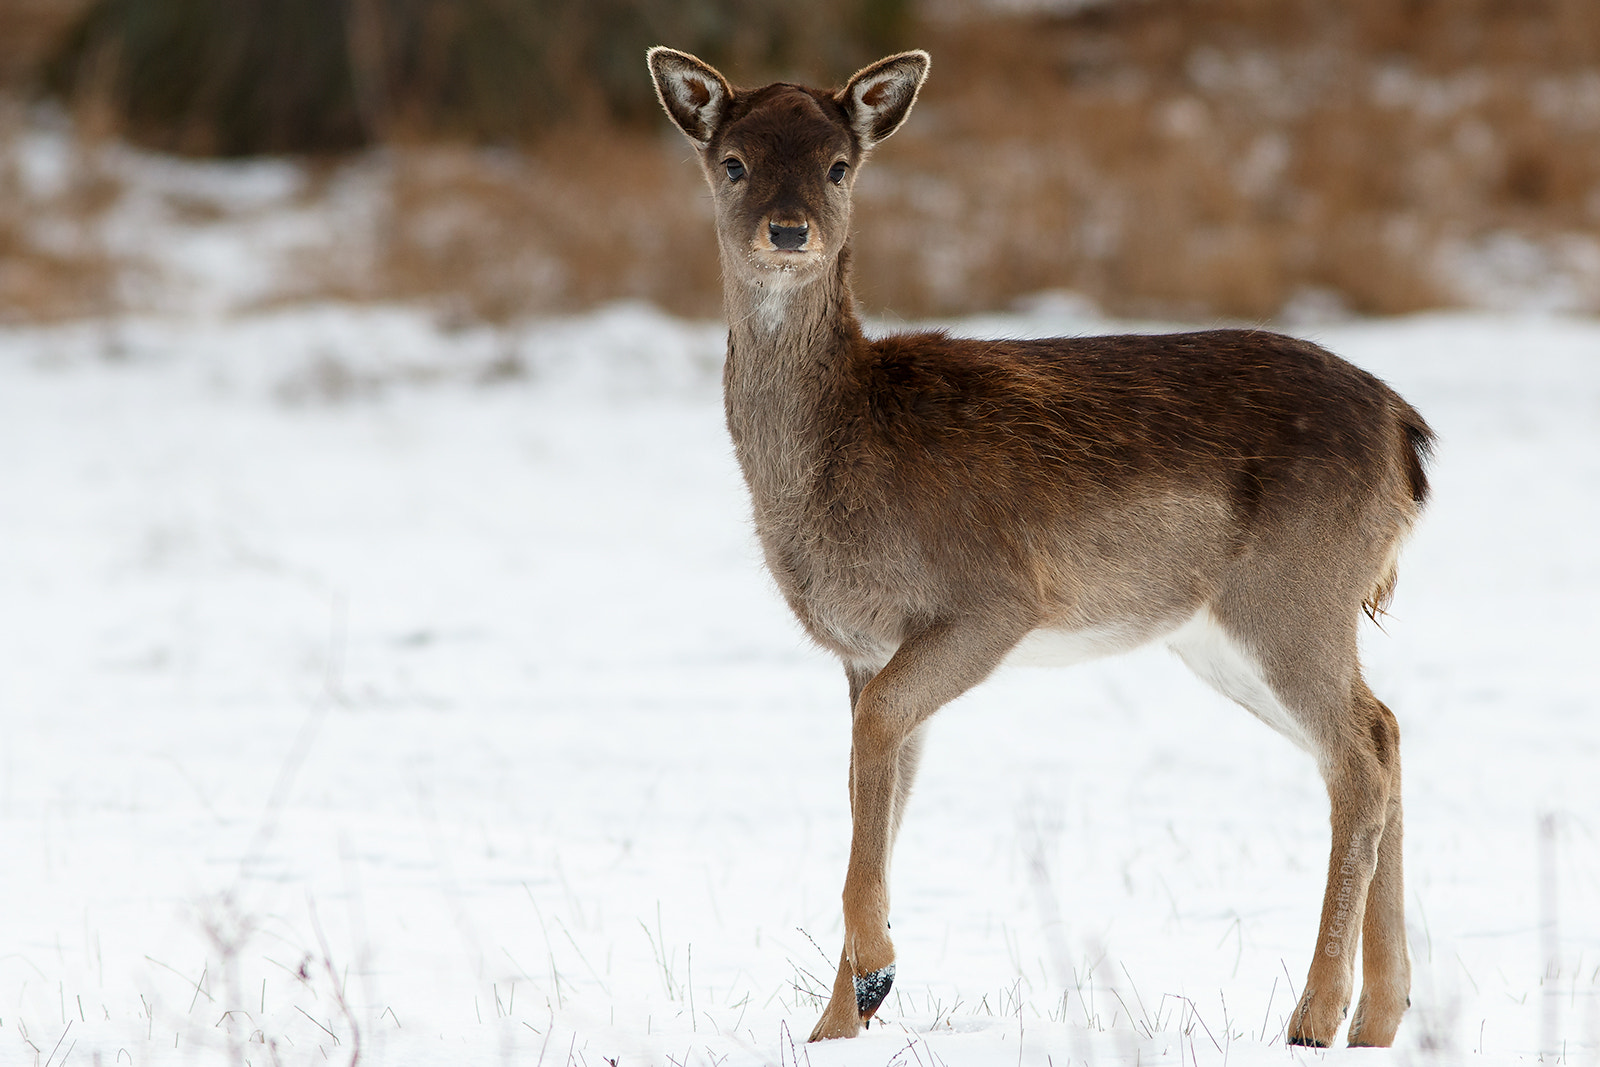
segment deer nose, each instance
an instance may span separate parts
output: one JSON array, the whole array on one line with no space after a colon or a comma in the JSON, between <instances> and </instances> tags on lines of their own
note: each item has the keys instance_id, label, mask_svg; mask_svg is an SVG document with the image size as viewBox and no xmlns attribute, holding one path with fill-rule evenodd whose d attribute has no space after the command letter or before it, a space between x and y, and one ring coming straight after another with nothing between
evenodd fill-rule
<instances>
[{"instance_id":1,"label":"deer nose","mask_svg":"<svg viewBox=\"0 0 1600 1067\"><path fill-rule=\"evenodd\" d=\"M797 225L781 225L776 222L769 222L769 239L774 247L781 250L799 250L803 248L808 238L809 224L803 222Z\"/></svg>"}]
</instances>

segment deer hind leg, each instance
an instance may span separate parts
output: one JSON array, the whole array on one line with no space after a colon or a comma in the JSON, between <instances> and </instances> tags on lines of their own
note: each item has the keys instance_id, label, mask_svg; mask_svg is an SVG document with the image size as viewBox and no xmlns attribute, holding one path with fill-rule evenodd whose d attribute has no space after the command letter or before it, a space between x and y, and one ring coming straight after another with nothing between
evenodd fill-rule
<instances>
[{"instance_id":1,"label":"deer hind leg","mask_svg":"<svg viewBox=\"0 0 1600 1067\"><path fill-rule=\"evenodd\" d=\"M1330 1046L1348 1010L1354 981L1355 953L1359 930L1390 926L1402 901L1370 901L1370 895L1384 852L1392 777L1369 746L1350 745L1334 755L1323 768L1331 806L1332 844L1327 882L1316 945L1305 988L1290 1020L1287 1043L1323 1047ZM1369 943L1366 950L1370 958L1386 950ZM1396 1012L1388 1022L1390 1040L1399 1017ZM1403 918L1399 945L1403 952ZM1369 913L1369 901L1378 906Z\"/></svg>"},{"instance_id":2,"label":"deer hind leg","mask_svg":"<svg viewBox=\"0 0 1600 1067\"><path fill-rule=\"evenodd\" d=\"M1397 723L1361 680L1355 654L1353 626L1338 637L1301 633L1285 639L1232 627L1210 615L1176 634L1172 646L1199 675L1316 756L1330 797L1332 847L1316 946L1305 989L1291 1017L1287 1037L1288 1043L1326 1047L1332 1043L1348 1010L1354 983L1354 954L1359 930L1364 941L1364 993L1351 1034L1351 1043L1389 1044L1405 1007L1410 967L1405 948Z\"/></svg>"},{"instance_id":3,"label":"deer hind leg","mask_svg":"<svg viewBox=\"0 0 1600 1067\"><path fill-rule=\"evenodd\" d=\"M937 709L986 677L1022 635L999 639L995 636L940 624L909 638L881 671L863 683L851 672L853 702L850 789L852 816L852 844L843 895L845 942L830 1000L809 1040L856 1036L872 1017L893 985L895 956L888 928L888 861L920 756L922 725Z\"/></svg>"},{"instance_id":4,"label":"deer hind leg","mask_svg":"<svg viewBox=\"0 0 1600 1067\"><path fill-rule=\"evenodd\" d=\"M1398 726L1392 713L1357 679L1356 690L1381 760L1391 774L1384 825L1379 843L1376 869L1368 889L1362 932L1362 957L1363 977L1361 997L1349 1028L1348 1044L1388 1047L1392 1043L1401 1017L1409 1005L1410 963L1406 939L1402 853L1403 828L1398 740Z\"/></svg>"}]
</instances>

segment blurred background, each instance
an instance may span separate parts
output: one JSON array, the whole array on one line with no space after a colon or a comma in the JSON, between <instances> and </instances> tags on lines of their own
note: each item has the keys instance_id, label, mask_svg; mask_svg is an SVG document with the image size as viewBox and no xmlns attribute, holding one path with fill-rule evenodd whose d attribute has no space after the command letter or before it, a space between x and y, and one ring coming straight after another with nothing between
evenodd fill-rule
<instances>
[{"instance_id":1,"label":"blurred background","mask_svg":"<svg viewBox=\"0 0 1600 1067\"><path fill-rule=\"evenodd\" d=\"M715 62L737 85L785 79L832 84L881 54L914 46L931 50L935 66L914 118L863 174L857 193L858 291L870 311L908 318L1007 307L1038 293L1073 292L1115 315L1297 322L1448 307L1600 312L1600 5L1590 0L698 0L0 0L0 321L37 322L87 314L168 309L232 312L303 300L425 301L464 321L496 322L638 299L687 316L717 316L721 303L708 207L686 143L657 111L642 56L662 42Z\"/></svg>"}]
</instances>

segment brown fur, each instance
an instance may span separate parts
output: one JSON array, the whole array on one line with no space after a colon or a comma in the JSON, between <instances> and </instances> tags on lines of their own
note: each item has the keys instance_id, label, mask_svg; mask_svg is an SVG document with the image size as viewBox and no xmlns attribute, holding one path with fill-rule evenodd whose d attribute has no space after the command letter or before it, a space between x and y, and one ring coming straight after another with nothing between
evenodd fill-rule
<instances>
[{"instance_id":1,"label":"brown fur","mask_svg":"<svg viewBox=\"0 0 1600 1067\"><path fill-rule=\"evenodd\" d=\"M850 183L866 154L905 119L928 66L924 53L902 53L866 68L835 94L785 83L741 92L693 57L657 48L649 57L663 105L696 147L713 192L730 330L725 377L726 415L768 565L807 633L842 659L851 688L853 838L844 894L846 938L837 983L813 1039L858 1033L892 978L886 865L916 767L922 725L940 706L982 680L1030 634L1055 632L1105 651L1165 638L1197 672L1313 753L1330 788L1334 841L1316 957L1288 1039L1328 1045L1350 999L1356 928L1364 930L1366 989L1351 1028L1351 1043L1389 1043L1404 1007L1408 979L1401 890L1398 724L1360 679L1355 625L1364 604L1377 611L1393 589L1395 556L1427 493L1423 463L1432 435L1417 412L1380 381L1313 344L1264 331L1218 330L1173 335L978 341L925 332L866 339L854 311L849 278ZM806 233L798 250L777 243L798 226Z\"/></svg>"}]
</instances>

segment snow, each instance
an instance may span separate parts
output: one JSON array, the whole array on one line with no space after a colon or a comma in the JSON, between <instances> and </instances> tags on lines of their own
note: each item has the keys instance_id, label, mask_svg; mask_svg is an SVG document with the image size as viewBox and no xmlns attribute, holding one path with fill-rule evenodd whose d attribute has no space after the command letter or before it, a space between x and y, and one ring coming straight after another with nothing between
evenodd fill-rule
<instances>
[{"instance_id":1,"label":"snow","mask_svg":"<svg viewBox=\"0 0 1600 1067\"><path fill-rule=\"evenodd\" d=\"M1326 798L1308 757L1155 650L1062 670L1011 668L936 717L893 874L898 979L876 1025L860 1040L805 1046L840 945L839 893L848 845L846 687L837 665L807 645L760 568L717 394L722 330L632 306L499 328L458 328L417 309L318 304L238 316L146 317L0 332L0 1037L2 1064L401 1064L917 1065L1355 1062L1600 1062L1600 730L1595 649L1600 645L1600 322L1551 316L1464 314L1326 324L1311 335L1394 383L1441 432L1431 510L1405 553L1392 616L1365 634L1366 672L1403 727L1413 1002L1394 1051L1285 1050L1281 1030L1309 959L1328 850ZM974 333L1041 334L1125 328L1064 296L955 326ZM270 168L257 176L264 199L286 194Z\"/></svg>"}]
</instances>

